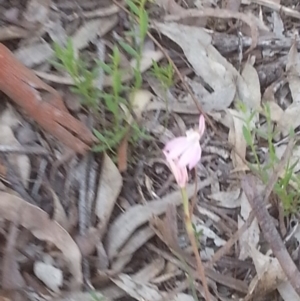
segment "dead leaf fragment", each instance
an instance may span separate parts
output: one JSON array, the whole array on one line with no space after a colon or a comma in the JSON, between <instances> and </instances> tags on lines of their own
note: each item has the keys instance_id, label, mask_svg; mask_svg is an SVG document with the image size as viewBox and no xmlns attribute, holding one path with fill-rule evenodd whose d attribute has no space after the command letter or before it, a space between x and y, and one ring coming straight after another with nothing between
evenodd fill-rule
<instances>
[{"instance_id":1,"label":"dead leaf fragment","mask_svg":"<svg viewBox=\"0 0 300 301\"><path fill-rule=\"evenodd\" d=\"M7 154L7 159L21 178L22 183L27 189L28 185L28 180L30 175L31 167L29 158L25 155L13 154ZM17 139L16 139L12 130L10 127L0 123L0 145L19 146L21 146Z\"/></svg>"},{"instance_id":2,"label":"dead leaf fragment","mask_svg":"<svg viewBox=\"0 0 300 301\"><path fill-rule=\"evenodd\" d=\"M75 292L68 293L58 298L53 298L52 301L94 301L98 300L105 301L110 301L112 300L104 296L101 292L97 291L83 292L79 292L77 291Z\"/></svg>"},{"instance_id":3,"label":"dead leaf fragment","mask_svg":"<svg viewBox=\"0 0 300 301\"><path fill-rule=\"evenodd\" d=\"M10 228L8 235L7 242L3 258L2 267L2 289L9 290L20 290L26 286L25 282L19 270L19 265L17 261L16 252L16 242L18 237L19 231L17 227L14 223L11 223Z\"/></svg>"},{"instance_id":4,"label":"dead leaf fragment","mask_svg":"<svg viewBox=\"0 0 300 301\"><path fill-rule=\"evenodd\" d=\"M105 152L102 166L101 175L99 181L96 203L96 207L95 210L96 214L100 221L98 227L101 233L105 233L111 214L118 196L121 190L122 186L122 177L118 169L108 155Z\"/></svg>"},{"instance_id":5,"label":"dead leaf fragment","mask_svg":"<svg viewBox=\"0 0 300 301\"><path fill-rule=\"evenodd\" d=\"M98 36L102 36L106 34L108 32L115 26L118 21L118 16L114 15L106 18L99 18L87 21L78 29L72 37L73 46L75 50L79 50L85 48L88 44L89 42L93 42Z\"/></svg>"},{"instance_id":6,"label":"dead leaf fragment","mask_svg":"<svg viewBox=\"0 0 300 301\"><path fill-rule=\"evenodd\" d=\"M237 82L237 87L239 95L240 100L245 104L247 108L253 110L257 110L260 108L261 96L261 90L260 83L257 71L256 70L249 62L247 62L244 67L240 78L239 76Z\"/></svg>"},{"instance_id":7,"label":"dead leaf fragment","mask_svg":"<svg viewBox=\"0 0 300 301\"><path fill-rule=\"evenodd\" d=\"M227 109L228 114L232 117L232 122L230 128L228 137L228 141L232 146L233 144L235 148L236 149L231 152L231 155L234 167L236 171L245 171L249 169L245 162L246 150L247 145L243 134L243 129L244 123L243 119L244 117L242 113L238 111L231 109Z\"/></svg>"},{"instance_id":8,"label":"dead leaf fragment","mask_svg":"<svg viewBox=\"0 0 300 301\"><path fill-rule=\"evenodd\" d=\"M225 208L236 208L240 206L241 204L240 197L239 199L240 193L240 189L235 189L237 190L232 190L216 192L210 195L209 198L210 198L218 202L220 205L221 206Z\"/></svg>"},{"instance_id":9,"label":"dead leaf fragment","mask_svg":"<svg viewBox=\"0 0 300 301\"><path fill-rule=\"evenodd\" d=\"M163 293L158 290L156 286L148 284L143 283L137 280L133 280L132 277L129 276L125 274L121 274L115 278L111 278L112 281L119 287L132 297L137 300L145 300L158 301L163 299L164 295Z\"/></svg>"},{"instance_id":10,"label":"dead leaf fragment","mask_svg":"<svg viewBox=\"0 0 300 301\"><path fill-rule=\"evenodd\" d=\"M50 8L51 0L31 0L27 2L26 9L23 15L23 21L22 19L23 26L30 28L41 24L45 24L47 21Z\"/></svg>"},{"instance_id":11,"label":"dead leaf fragment","mask_svg":"<svg viewBox=\"0 0 300 301\"><path fill-rule=\"evenodd\" d=\"M254 219L251 224L247 229L247 230L242 233L239 238L239 242L240 250L239 259L241 260L245 260L249 255L249 245L253 246L254 248L257 247L258 241L259 243L260 231L259 226L257 220L258 219ZM244 192L242 192L240 196L241 207L241 211L239 216L238 217L238 228L240 229L248 218L252 209Z\"/></svg>"},{"instance_id":12,"label":"dead leaf fragment","mask_svg":"<svg viewBox=\"0 0 300 301\"><path fill-rule=\"evenodd\" d=\"M14 52L15 57L26 66L28 67L32 67L36 65L40 64L47 60L52 56L54 52L50 46L45 42L37 44L32 44L25 47L20 48Z\"/></svg>"},{"instance_id":13,"label":"dead leaf fragment","mask_svg":"<svg viewBox=\"0 0 300 301\"><path fill-rule=\"evenodd\" d=\"M287 74L287 78L292 97L293 102L286 109L278 122L278 128L284 135L288 134L291 128L294 129L300 125L299 115L300 113L300 88L299 90L300 82L300 64L299 55L295 44L294 42L288 55L288 59L286 68Z\"/></svg>"},{"instance_id":14,"label":"dead leaf fragment","mask_svg":"<svg viewBox=\"0 0 300 301\"><path fill-rule=\"evenodd\" d=\"M197 75L204 80L205 83L211 87L214 92L208 95L206 100L201 101L205 103L214 103L214 107L209 109L222 110L227 108L233 100L236 92L236 87L234 78L235 76L234 68L229 64L211 44L212 37L201 28L174 23L155 23L155 28L178 44L184 52L187 59L193 67Z\"/></svg>"},{"instance_id":15,"label":"dead leaf fragment","mask_svg":"<svg viewBox=\"0 0 300 301\"><path fill-rule=\"evenodd\" d=\"M71 287L75 289L80 289L82 282L81 259L81 254L77 245L66 231L56 222L50 219L47 213L37 207L32 205L18 197L4 192L0 192L0 217L11 222L17 222L22 226L30 231L36 238L53 243L63 254L73 278L71 281Z\"/></svg>"},{"instance_id":16,"label":"dead leaf fragment","mask_svg":"<svg viewBox=\"0 0 300 301\"><path fill-rule=\"evenodd\" d=\"M260 296L265 296L266 294L275 290L279 284L286 280L286 277L277 259L277 258L272 257L265 255L260 252L253 246L249 246L251 256L255 265L257 273L256 277L251 281L249 288L249 295Z\"/></svg>"},{"instance_id":17,"label":"dead leaf fragment","mask_svg":"<svg viewBox=\"0 0 300 301\"><path fill-rule=\"evenodd\" d=\"M60 291L59 287L62 285L63 281L63 275L61 270L55 267L50 264L39 261L36 261L33 268L35 276L40 279L48 288L57 293L61 292Z\"/></svg>"}]
</instances>

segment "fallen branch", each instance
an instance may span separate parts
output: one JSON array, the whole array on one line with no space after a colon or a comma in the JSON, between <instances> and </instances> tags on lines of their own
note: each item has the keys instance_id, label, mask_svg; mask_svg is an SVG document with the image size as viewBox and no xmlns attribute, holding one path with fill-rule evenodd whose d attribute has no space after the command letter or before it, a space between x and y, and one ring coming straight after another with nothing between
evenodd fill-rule
<instances>
[{"instance_id":1,"label":"fallen branch","mask_svg":"<svg viewBox=\"0 0 300 301\"><path fill-rule=\"evenodd\" d=\"M84 154L95 139L89 129L81 122L72 116L67 110L58 92L38 78L35 74L16 59L9 49L0 43L0 89L18 105L35 121L46 131L59 140L68 147L77 153Z\"/></svg>"},{"instance_id":2,"label":"fallen branch","mask_svg":"<svg viewBox=\"0 0 300 301\"><path fill-rule=\"evenodd\" d=\"M263 196L257 195L255 190L256 184L256 178L253 176L246 176L242 182L242 186L245 193L259 223L266 241L269 243L273 252L281 266L289 281L299 296L300 296L300 273L290 256L278 232L270 215L269 214L264 202L263 201Z\"/></svg>"},{"instance_id":3,"label":"fallen branch","mask_svg":"<svg viewBox=\"0 0 300 301\"><path fill-rule=\"evenodd\" d=\"M293 139L291 139L285 151L279 164L271 177L263 195L257 194L257 180L254 176L248 175L242 179L242 187L246 195L254 213L261 228L264 236L281 266L289 281L299 296L300 296L300 273L294 262L291 258L283 242L265 205L268 198L279 175L281 170L291 155L294 143Z\"/></svg>"}]
</instances>

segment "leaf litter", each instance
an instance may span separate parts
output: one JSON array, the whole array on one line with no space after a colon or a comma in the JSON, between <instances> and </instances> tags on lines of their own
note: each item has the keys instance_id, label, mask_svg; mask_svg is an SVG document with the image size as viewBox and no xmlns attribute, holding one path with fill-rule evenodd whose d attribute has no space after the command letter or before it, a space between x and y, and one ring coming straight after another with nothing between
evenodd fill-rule
<instances>
[{"instance_id":1,"label":"leaf litter","mask_svg":"<svg viewBox=\"0 0 300 301\"><path fill-rule=\"evenodd\" d=\"M145 38L140 60L134 54L138 46L137 30L127 33L134 20L124 8L136 10L132 1L117 3L89 1L75 4L71 1L43 1L27 0L24 7L17 5L12 12L10 2L0 2L2 26L0 32L0 63L3 67L0 73L0 88L4 93L0 121L0 178L1 182L0 221L0 237L5 243L1 253L3 264L1 283L2 289L25 290L28 298L41 291L55 300L85 300L131 298L138 300L200 300L204 293L184 227L180 193L162 155L163 144L194 126L201 112L206 114L207 128L201 144L203 152L201 162L192 174L187 194L194 206L192 218L196 236L213 300L249 300L259 297L267 299L277 294L280 300L298 300L298 281L290 275L297 257L297 233L292 230L289 222L294 218L298 221L299 147L297 141L290 150L291 128L298 135L299 83L299 42L291 28L297 25L299 14L290 3L274 1L196 1L193 5L171 1L152 1L147 8L149 36ZM128 130L114 150L100 153L89 151L97 140L92 133L93 128L101 124L104 135L107 124L111 124L111 116L105 111L95 113L78 102L74 111L69 103L73 99L66 92L76 84L67 73L54 69L49 60L54 58L53 41L63 46L69 36L73 41L75 54L87 58L88 68L94 65L94 58L109 62L114 47L126 41L133 51L119 47L121 60L120 83L126 87L120 113L128 129L138 124L152 139L141 136L133 143L133 130ZM95 87L106 92L116 89L116 77L101 71L93 82ZM166 84L162 69L156 74L154 66L165 67L171 62L175 64L171 83ZM257 197L253 200L244 176L253 173L264 182L251 187ZM132 90L136 76L135 65L140 69L142 85ZM273 241L263 222L267 218L274 232ZM266 201L258 211L256 201L260 198ZM35 134L20 138L29 127ZM283 257L274 246L274 240L282 247ZM284 72L274 72L279 65ZM245 134L246 122L250 133Z\"/></svg>"}]
</instances>

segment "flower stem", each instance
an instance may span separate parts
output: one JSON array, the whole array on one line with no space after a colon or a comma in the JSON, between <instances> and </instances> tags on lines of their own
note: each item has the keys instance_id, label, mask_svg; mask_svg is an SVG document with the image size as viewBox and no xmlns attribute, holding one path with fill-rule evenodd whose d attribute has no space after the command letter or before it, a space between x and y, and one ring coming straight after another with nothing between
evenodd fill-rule
<instances>
[{"instance_id":1,"label":"flower stem","mask_svg":"<svg viewBox=\"0 0 300 301\"><path fill-rule=\"evenodd\" d=\"M182 188L181 191L183 203L184 216L185 220L185 225L188 236L191 243L194 254L196 259L197 265L197 270L203 285L205 297L206 301L211 301L210 293L209 291L204 269L203 264L198 251L198 247L196 241L192 224L190 212L189 207L189 201L188 196L186 190L186 188Z\"/></svg>"}]
</instances>

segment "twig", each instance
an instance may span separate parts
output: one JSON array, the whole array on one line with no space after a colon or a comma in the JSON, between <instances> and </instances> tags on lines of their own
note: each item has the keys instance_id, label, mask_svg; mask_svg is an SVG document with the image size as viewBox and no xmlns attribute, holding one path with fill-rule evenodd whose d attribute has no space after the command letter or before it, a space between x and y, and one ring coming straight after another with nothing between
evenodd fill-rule
<instances>
[{"instance_id":1,"label":"twig","mask_svg":"<svg viewBox=\"0 0 300 301\"><path fill-rule=\"evenodd\" d=\"M27 147L20 146L2 145L0 145L0 152L3 153L11 153L22 154L26 154L43 155L48 156L50 155L48 151L45 149L41 147L37 146L25 146Z\"/></svg>"},{"instance_id":2,"label":"twig","mask_svg":"<svg viewBox=\"0 0 300 301\"><path fill-rule=\"evenodd\" d=\"M51 134L69 148L80 154L84 154L96 140L92 133L84 124L69 113L59 93L40 79L29 69L20 62L7 47L0 43L0 90L6 94L13 102L19 106L35 121L47 132ZM47 91L50 98L44 99L39 91Z\"/></svg>"},{"instance_id":3,"label":"twig","mask_svg":"<svg viewBox=\"0 0 300 301\"><path fill-rule=\"evenodd\" d=\"M112 5L108 7L101 7L101 8L86 12L84 11L79 14L72 15L72 17L68 19L71 21L73 21L81 17L89 19L88 18L104 17L108 17L112 15L117 14L119 11L119 7L116 6L116 5Z\"/></svg>"},{"instance_id":4,"label":"twig","mask_svg":"<svg viewBox=\"0 0 300 301\"><path fill-rule=\"evenodd\" d=\"M256 177L247 175L242 181L242 186L245 193L259 223L263 233L266 240L270 245L273 252L281 266L291 284L300 297L300 273L290 256L279 234L267 209L266 209L263 196L257 194L255 189L256 183Z\"/></svg>"},{"instance_id":5,"label":"twig","mask_svg":"<svg viewBox=\"0 0 300 301\"><path fill-rule=\"evenodd\" d=\"M291 9L285 6L279 4L274 1L266 0L249 0L253 3L267 7L274 10L278 12L282 12L287 16L294 17L292 18L300 19L300 14L298 11L294 10Z\"/></svg>"},{"instance_id":6,"label":"twig","mask_svg":"<svg viewBox=\"0 0 300 301\"><path fill-rule=\"evenodd\" d=\"M33 198L37 198L39 190L42 184L43 180L47 165L47 160L43 159L42 159L40 163L38 172L37 177L37 179L35 181L31 191L31 196L32 194Z\"/></svg>"}]
</instances>

